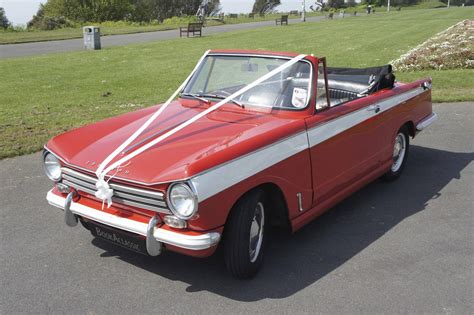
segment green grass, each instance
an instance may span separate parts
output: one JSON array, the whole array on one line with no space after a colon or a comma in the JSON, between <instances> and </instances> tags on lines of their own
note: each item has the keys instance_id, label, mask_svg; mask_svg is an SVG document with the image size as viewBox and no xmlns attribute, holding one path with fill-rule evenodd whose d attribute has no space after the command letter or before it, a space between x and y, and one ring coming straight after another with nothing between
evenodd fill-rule
<instances>
[{"instance_id":1,"label":"green grass","mask_svg":"<svg viewBox=\"0 0 474 315\"><path fill-rule=\"evenodd\" d=\"M0 85L0 158L34 152L40 149L51 136L75 127L142 107L162 102L172 93L193 67L205 50L214 48L259 49L312 53L318 56L326 56L328 65L337 66L365 67L384 64L441 31L461 20L473 16L474 8L445 10L424 10L399 12L392 14L380 14L340 20L325 20L320 22L290 25L286 27L268 27L189 39L178 39L137 45L109 48L100 51L78 52L12 59L0 60L0 72L3 76ZM450 101L473 100L474 70L451 70L396 74L399 79L409 81L428 76L433 76L433 101ZM102 96L109 91L109 97Z\"/></svg>"},{"instance_id":2,"label":"green grass","mask_svg":"<svg viewBox=\"0 0 474 315\"><path fill-rule=\"evenodd\" d=\"M48 31L31 30L27 31L0 31L0 44L24 43L29 42L47 41L80 38L83 36L81 27L77 27L75 28L66 28ZM101 28L101 34L106 36L109 35L130 34L135 33L159 31L177 29L181 26L185 26L185 24L181 24L137 25L112 25L115 23L107 23L106 21L105 25L99 25ZM273 20L282 14L271 14L264 17L255 16L255 18L249 18L244 16L240 16L236 19L225 18L225 24L235 24ZM217 21L207 21L205 25L209 26L222 25L222 23ZM322 15L319 13L309 13L309 16ZM289 18L296 18L298 17L293 15ZM97 25L93 23L89 23L92 25Z\"/></svg>"},{"instance_id":3,"label":"green grass","mask_svg":"<svg viewBox=\"0 0 474 315\"><path fill-rule=\"evenodd\" d=\"M440 1L436 0L430 0L426 1L423 1L415 5L411 6L404 6L403 5L402 10L423 9L427 9L444 8L447 6L446 4Z\"/></svg>"}]
</instances>

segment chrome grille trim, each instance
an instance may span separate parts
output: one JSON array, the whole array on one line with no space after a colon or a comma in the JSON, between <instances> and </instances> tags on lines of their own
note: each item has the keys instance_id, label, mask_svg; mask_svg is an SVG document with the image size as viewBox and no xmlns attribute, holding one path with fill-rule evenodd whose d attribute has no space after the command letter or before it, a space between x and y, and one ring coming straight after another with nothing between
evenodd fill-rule
<instances>
[{"instance_id":1,"label":"chrome grille trim","mask_svg":"<svg viewBox=\"0 0 474 315\"><path fill-rule=\"evenodd\" d=\"M110 183L110 187L114 190L113 202L121 204L168 214L171 213L164 200L164 193L159 192L121 185L113 183ZM62 170L62 183L67 185L80 191L82 191L94 196L96 191L95 183L97 179L91 176L63 167Z\"/></svg>"}]
</instances>

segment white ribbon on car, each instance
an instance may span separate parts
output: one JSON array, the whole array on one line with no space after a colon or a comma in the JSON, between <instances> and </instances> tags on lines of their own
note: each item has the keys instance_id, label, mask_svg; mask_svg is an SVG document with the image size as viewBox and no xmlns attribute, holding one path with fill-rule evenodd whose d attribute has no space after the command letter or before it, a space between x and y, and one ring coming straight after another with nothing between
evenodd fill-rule
<instances>
[{"instance_id":1,"label":"white ribbon on car","mask_svg":"<svg viewBox=\"0 0 474 315\"><path fill-rule=\"evenodd\" d=\"M161 114L177 95L185 86L197 70L204 59L209 54L208 50L201 58L194 69L188 77L166 102L136 131L103 161L99 166L96 172L97 179L96 186L97 190L95 196L105 202L106 200L109 208L112 204L113 189L111 189L108 183L117 173L117 171L107 182L104 177L114 169L119 169L121 165L159 143L179 131L201 118L214 111L235 98L289 67L306 57L306 55L299 55L295 57L259 78L226 98L184 122L158 137L135 150L108 166L107 165L132 142Z\"/></svg>"}]
</instances>

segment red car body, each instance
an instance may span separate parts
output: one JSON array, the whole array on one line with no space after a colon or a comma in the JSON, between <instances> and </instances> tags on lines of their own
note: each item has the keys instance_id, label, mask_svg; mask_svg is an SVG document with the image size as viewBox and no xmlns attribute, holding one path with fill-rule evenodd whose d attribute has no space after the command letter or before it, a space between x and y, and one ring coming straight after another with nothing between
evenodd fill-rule
<instances>
[{"instance_id":1,"label":"red car body","mask_svg":"<svg viewBox=\"0 0 474 315\"><path fill-rule=\"evenodd\" d=\"M393 163L394 140L401 127L406 126L412 137L434 120L435 116L432 112L430 80L426 79L407 84L397 83L391 89L383 89L370 95L318 111L315 105L318 65L322 66L321 59L307 55L304 60L310 63L314 74L309 104L303 111L274 110L264 113L227 104L129 161L112 179L111 183L147 191L162 193L166 209L168 187L175 182L190 182L196 191L199 211L188 221L185 229L173 228L163 223L163 217L168 213L146 209L136 205L114 202L109 209L89 191L74 185L69 185L76 193L71 210L85 222L92 221L145 237L143 227L149 223L151 217L159 216L154 229L165 236L158 239L166 249L197 257L209 256L214 252L228 221L229 214L241 197L257 187L263 187L279 205L281 217L289 223L294 232L355 191L386 173ZM161 105L157 105L108 119L64 133L50 140L45 147L45 152L51 153L59 159L63 168L70 170L77 178L83 175L92 179L99 164L149 117ZM206 109L210 106L194 99L179 98L172 103L157 121L153 122L134 144L139 145ZM69 183L63 177L47 195L51 204L63 209L68 191L63 188ZM237 53L244 55L259 55L293 57L297 54L256 51L212 51L213 54ZM192 240L189 245L177 239ZM134 228L135 223L141 228Z\"/></svg>"}]
</instances>

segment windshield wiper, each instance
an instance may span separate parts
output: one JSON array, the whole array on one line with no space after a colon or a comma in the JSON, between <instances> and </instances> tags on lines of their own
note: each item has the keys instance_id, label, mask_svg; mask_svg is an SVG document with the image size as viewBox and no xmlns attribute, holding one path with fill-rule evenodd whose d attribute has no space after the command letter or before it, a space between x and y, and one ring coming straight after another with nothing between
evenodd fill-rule
<instances>
[{"instance_id":1,"label":"windshield wiper","mask_svg":"<svg viewBox=\"0 0 474 315\"><path fill-rule=\"evenodd\" d=\"M200 94L197 96L204 97L208 97L220 99L226 99L227 97L221 95L215 94ZM230 99L231 102L241 107L241 108L245 108L245 105L238 101L233 99Z\"/></svg>"},{"instance_id":2,"label":"windshield wiper","mask_svg":"<svg viewBox=\"0 0 474 315\"><path fill-rule=\"evenodd\" d=\"M203 95L188 93L181 93L180 96L184 96L191 97L195 99L197 99L206 103L206 104L210 104L211 102L207 99L202 96Z\"/></svg>"}]
</instances>

